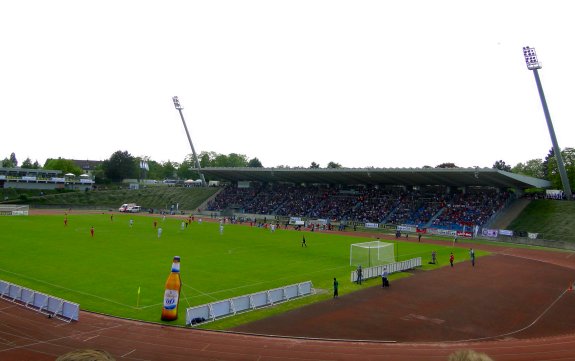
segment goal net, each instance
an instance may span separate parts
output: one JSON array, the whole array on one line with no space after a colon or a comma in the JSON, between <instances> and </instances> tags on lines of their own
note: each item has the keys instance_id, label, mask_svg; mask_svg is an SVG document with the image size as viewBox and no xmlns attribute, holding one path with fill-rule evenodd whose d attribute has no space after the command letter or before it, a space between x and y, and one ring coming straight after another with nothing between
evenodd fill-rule
<instances>
[{"instance_id":1,"label":"goal net","mask_svg":"<svg viewBox=\"0 0 575 361\"><path fill-rule=\"evenodd\" d=\"M357 243L350 245L350 266L355 266L370 267L395 262L394 245L393 243L389 243L378 241L370 241L372 242Z\"/></svg>"},{"instance_id":2,"label":"goal net","mask_svg":"<svg viewBox=\"0 0 575 361\"><path fill-rule=\"evenodd\" d=\"M0 216L5 215L9 216L20 215L28 215L29 213L29 205L0 205Z\"/></svg>"}]
</instances>

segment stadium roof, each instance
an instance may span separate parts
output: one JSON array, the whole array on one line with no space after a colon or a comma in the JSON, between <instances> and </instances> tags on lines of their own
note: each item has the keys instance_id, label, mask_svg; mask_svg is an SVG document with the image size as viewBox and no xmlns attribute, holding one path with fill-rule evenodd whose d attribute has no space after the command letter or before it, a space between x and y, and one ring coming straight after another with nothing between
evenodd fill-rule
<instances>
[{"instance_id":1,"label":"stadium roof","mask_svg":"<svg viewBox=\"0 0 575 361\"><path fill-rule=\"evenodd\" d=\"M274 182L307 183L355 185L359 184L370 185L400 185L411 186L440 185L460 187L465 186L488 186L500 188L512 188L523 189L536 187L541 188L547 188L551 185L549 181L489 168L349 168L327 169L317 168L313 169L303 168L205 168L201 171L208 177L232 182L243 181Z\"/></svg>"}]
</instances>

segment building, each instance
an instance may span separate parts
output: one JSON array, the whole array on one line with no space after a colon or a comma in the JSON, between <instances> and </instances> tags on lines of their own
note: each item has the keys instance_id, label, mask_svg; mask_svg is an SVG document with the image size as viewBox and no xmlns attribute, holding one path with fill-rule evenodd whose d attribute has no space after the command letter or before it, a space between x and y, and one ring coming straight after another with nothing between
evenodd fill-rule
<instances>
[{"instance_id":1,"label":"building","mask_svg":"<svg viewBox=\"0 0 575 361\"><path fill-rule=\"evenodd\" d=\"M4 168L0 167L0 188L30 189L45 190L63 189L76 190L88 190L92 189L94 182L93 177L88 174L83 174L79 176L70 173L64 174L59 170L34 169L18 168Z\"/></svg>"}]
</instances>

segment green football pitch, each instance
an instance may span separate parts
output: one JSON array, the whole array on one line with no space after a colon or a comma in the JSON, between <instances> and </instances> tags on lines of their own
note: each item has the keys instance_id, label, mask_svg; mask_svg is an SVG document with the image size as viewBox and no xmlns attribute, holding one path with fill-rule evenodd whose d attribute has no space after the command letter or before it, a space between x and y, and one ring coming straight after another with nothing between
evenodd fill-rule
<instances>
[{"instance_id":1,"label":"green football pitch","mask_svg":"<svg viewBox=\"0 0 575 361\"><path fill-rule=\"evenodd\" d=\"M340 281L340 295L358 290L362 287L350 283L350 273L354 268L349 265L350 245L371 240L361 237L279 229L272 233L269 229L239 225L226 224L221 235L218 223L193 221L188 227L181 228L182 218L120 214L115 214L113 219L107 214L68 214L68 224L64 226L64 214L8 217L0 217L0 279L81 304L81 309L123 317L156 322L160 322L164 286L174 256L181 256L182 292L179 307L179 319L173 324L184 325L186 308L228 298L311 280L315 289L327 291L314 298L318 300L330 297L334 276ZM423 268L435 267L427 265L432 249L437 250L439 260L445 265L451 248L422 243L398 242L395 246L398 261L422 256ZM467 259L465 249L454 249L457 261ZM160 239L154 226L154 220L163 231ZM307 247L303 248L300 241L305 234ZM89 233L93 225L94 237Z\"/></svg>"}]
</instances>

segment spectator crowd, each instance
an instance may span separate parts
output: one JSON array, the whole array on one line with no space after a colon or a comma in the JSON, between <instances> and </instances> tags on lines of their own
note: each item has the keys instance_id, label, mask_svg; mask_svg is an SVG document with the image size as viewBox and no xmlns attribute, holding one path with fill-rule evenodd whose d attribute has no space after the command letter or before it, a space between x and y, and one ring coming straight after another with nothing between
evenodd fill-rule
<instances>
[{"instance_id":1,"label":"spectator crowd","mask_svg":"<svg viewBox=\"0 0 575 361\"><path fill-rule=\"evenodd\" d=\"M381 188L375 187L357 187L348 189L323 186L297 186L289 184L262 184L252 183L251 188L239 188L235 186L227 186L208 205L208 210L216 212L232 208L243 213L276 216L303 217L343 222L380 223L400 225L406 224L424 228L430 227L454 230L464 230L476 225L483 226L493 215L504 207L510 195L506 192L500 192L492 188L471 188L463 192L459 190L450 192L444 187L428 187L409 190L404 187Z\"/></svg>"}]
</instances>

